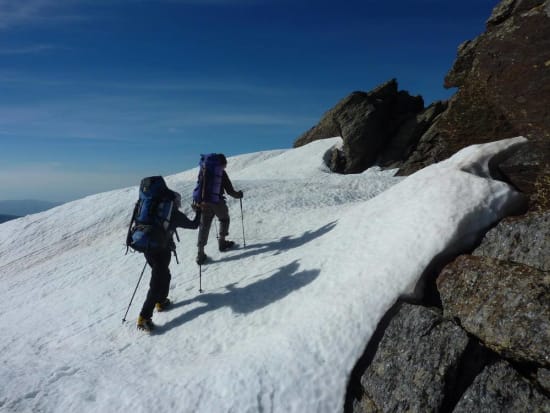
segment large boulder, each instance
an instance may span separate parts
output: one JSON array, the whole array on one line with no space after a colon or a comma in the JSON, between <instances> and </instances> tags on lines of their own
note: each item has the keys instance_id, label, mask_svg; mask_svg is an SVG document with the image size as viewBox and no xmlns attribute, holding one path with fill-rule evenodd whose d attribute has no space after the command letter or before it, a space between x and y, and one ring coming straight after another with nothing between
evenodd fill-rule
<instances>
[{"instance_id":1,"label":"large boulder","mask_svg":"<svg viewBox=\"0 0 550 413\"><path fill-rule=\"evenodd\" d=\"M437 280L437 284L446 317L457 319L464 329L481 340L486 346L505 357L520 362L535 363L540 366L550 367L550 273L541 271L528 266L485 257L461 256L444 268Z\"/></svg>"},{"instance_id":2,"label":"large boulder","mask_svg":"<svg viewBox=\"0 0 550 413\"><path fill-rule=\"evenodd\" d=\"M532 212L520 217L510 217L503 220L486 234L481 244L473 253L473 255L489 257L520 263L530 266L542 271L550 271L550 211L544 212Z\"/></svg>"},{"instance_id":3,"label":"large boulder","mask_svg":"<svg viewBox=\"0 0 550 413\"><path fill-rule=\"evenodd\" d=\"M543 394L530 382L523 377L505 361L501 361L491 366L488 366L474 381L457 404L452 413L469 413L473 412L500 413L507 412L514 413L518 412L541 413L550 413L550 400Z\"/></svg>"},{"instance_id":4,"label":"large boulder","mask_svg":"<svg viewBox=\"0 0 550 413\"><path fill-rule=\"evenodd\" d=\"M424 106L423 98L411 96L406 91L398 91L397 81L393 79L368 92L355 92L343 99L323 116L319 123L301 136L294 143L294 147L299 147L315 140L339 136L343 138L343 153L339 156L333 156L333 159L341 159L338 163L330 165L334 171L346 173L355 173L360 172L373 165L381 152L403 124L423 110Z\"/></svg>"},{"instance_id":5,"label":"large boulder","mask_svg":"<svg viewBox=\"0 0 550 413\"><path fill-rule=\"evenodd\" d=\"M459 47L457 59L445 80L445 86L460 88L451 99L448 108L438 120L436 127L420 138L415 151L399 171L399 175L407 175L432 163L443 160L464 147L524 134L530 141L532 146L502 167L504 175L523 191L531 195L533 208L547 209L550 205L550 0L504 0L496 7L487 23L486 31L476 39L466 42Z\"/></svg>"},{"instance_id":6,"label":"large boulder","mask_svg":"<svg viewBox=\"0 0 550 413\"><path fill-rule=\"evenodd\" d=\"M361 384L364 394L354 405L354 412L403 412L440 411L453 400L454 395L463 393L456 389L467 375L474 377L482 369L482 365L469 365L467 369L461 364L472 347L467 334L453 322L442 318L441 310L408 304L403 304L384 332L373 360L361 378Z\"/></svg>"}]
</instances>

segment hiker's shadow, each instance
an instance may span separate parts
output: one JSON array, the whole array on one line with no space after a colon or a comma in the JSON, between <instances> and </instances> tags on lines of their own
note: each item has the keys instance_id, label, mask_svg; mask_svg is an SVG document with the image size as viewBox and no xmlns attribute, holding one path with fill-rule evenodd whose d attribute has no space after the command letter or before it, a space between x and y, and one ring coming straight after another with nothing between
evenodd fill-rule
<instances>
[{"instance_id":1,"label":"hiker's shadow","mask_svg":"<svg viewBox=\"0 0 550 413\"><path fill-rule=\"evenodd\" d=\"M301 246L331 231L336 225L336 221L333 221L313 231L307 231L298 237L285 236L276 241L261 243L250 244L245 247L246 252L229 256L225 256L215 261L217 262L225 262L237 260L264 253L272 252L274 256L284 251Z\"/></svg>"},{"instance_id":2,"label":"hiker's shadow","mask_svg":"<svg viewBox=\"0 0 550 413\"><path fill-rule=\"evenodd\" d=\"M320 270L310 270L298 271L299 263L295 261L278 269L276 273L267 278L242 287L237 287L234 283L226 286L227 292L201 294L192 299L180 302L174 304L173 309L194 303L204 303L204 305L193 309L178 316L159 328L157 332L162 333L172 328L177 327L210 311L214 311L223 307L228 307L238 314L247 314L267 306L282 299L292 292L297 290L312 282L319 275Z\"/></svg>"}]
</instances>

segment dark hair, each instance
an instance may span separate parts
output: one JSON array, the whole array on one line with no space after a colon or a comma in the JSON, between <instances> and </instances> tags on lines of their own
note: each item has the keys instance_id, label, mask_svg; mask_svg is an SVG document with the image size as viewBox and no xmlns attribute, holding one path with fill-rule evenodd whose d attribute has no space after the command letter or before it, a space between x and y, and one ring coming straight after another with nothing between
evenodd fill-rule
<instances>
[{"instance_id":1,"label":"dark hair","mask_svg":"<svg viewBox=\"0 0 550 413\"><path fill-rule=\"evenodd\" d=\"M220 164L227 165L227 160L224 154L218 154L220 162L222 163Z\"/></svg>"}]
</instances>

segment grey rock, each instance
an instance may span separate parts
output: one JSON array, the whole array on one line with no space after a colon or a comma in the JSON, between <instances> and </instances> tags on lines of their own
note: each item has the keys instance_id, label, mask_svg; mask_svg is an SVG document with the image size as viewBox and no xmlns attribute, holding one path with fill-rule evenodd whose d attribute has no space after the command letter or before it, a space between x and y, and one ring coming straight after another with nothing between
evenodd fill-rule
<instances>
[{"instance_id":1,"label":"grey rock","mask_svg":"<svg viewBox=\"0 0 550 413\"><path fill-rule=\"evenodd\" d=\"M536 185L541 186L544 182L546 176L540 176L537 181L533 177L549 166L546 165L549 161L548 156L549 150L539 150L532 142L528 142L508 159L502 162L499 166L501 174L500 179L510 182L519 190L526 193L540 192L539 198L544 201L549 195L537 190ZM532 210L535 208L529 208Z\"/></svg>"},{"instance_id":2,"label":"grey rock","mask_svg":"<svg viewBox=\"0 0 550 413\"><path fill-rule=\"evenodd\" d=\"M407 159L418 143L423 134L428 130L438 117L447 107L447 103L442 101L438 101L427 108L419 114L413 117L408 118L380 154L376 162L377 165L387 168L398 168L404 160Z\"/></svg>"},{"instance_id":3,"label":"grey rock","mask_svg":"<svg viewBox=\"0 0 550 413\"><path fill-rule=\"evenodd\" d=\"M362 400L354 406L358 412L372 412L379 411L404 412L439 411L444 402L446 389L453 387L456 381L459 362L465 352L469 342L467 334L453 322L442 319L440 310L407 304L403 304L396 316L392 319L383 336L373 360L360 380L365 394Z\"/></svg>"},{"instance_id":4,"label":"grey rock","mask_svg":"<svg viewBox=\"0 0 550 413\"><path fill-rule=\"evenodd\" d=\"M476 51L479 42L478 38L473 40L467 40L459 45L457 53L457 58L452 68L446 77L446 87L462 87L468 78L469 73L476 56Z\"/></svg>"},{"instance_id":5,"label":"grey rock","mask_svg":"<svg viewBox=\"0 0 550 413\"><path fill-rule=\"evenodd\" d=\"M530 266L542 271L550 271L550 211L544 212L534 212L518 217L510 217L503 220L486 234L481 244L473 253L474 256L482 256L496 258L500 260L512 261Z\"/></svg>"},{"instance_id":6,"label":"grey rock","mask_svg":"<svg viewBox=\"0 0 550 413\"><path fill-rule=\"evenodd\" d=\"M530 362L542 366L550 367L550 273L540 271L528 266L507 262L485 257L461 256L444 268L437 280L437 284L446 317L458 319L464 329L481 340L486 346L505 357L520 362Z\"/></svg>"},{"instance_id":7,"label":"grey rock","mask_svg":"<svg viewBox=\"0 0 550 413\"><path fill-rule=\"evenodd\" d=\"M353 407L353 413L379 413L381 412L376 406L372 400L367 397L364 397L360 400L358 400L354 402Z\"/></svg>"},{"instance_id":8,"label":"grey rock","mask_svg":"<svg viewBox=\"0 0 550 413\"><path fill-rule=\"evenodd\" d=\"M507 412L514 413L522 412L531 413L550 413L550 400L519 374L505 361L501 361L485 369L473 382L454 409L452 413L470 413L474 412L487 413L503 413Z\"/></svg>"},{"instance_id":9,"label":"grey rock","mask_svg":"<svg viewBox=\"0 0 550 413\"><path fill-rule=\"evenodd\" d=\"M513 7L518 0L503 0L494 8L492 13L490 17L487 22L487 26L495 26L499 24L507 19L511 16L513 11Z\"/></svg>"},{"instance_id":10,"label":"grey rock","mask_svg":"<svg viewBox=\"0 0 550 413\"><path fill-rule=\"evenodd\" d=\"M353 173L361 172L375 163L378 156L394 135L405 122L423 110L425 104L420 96L414 97L403 91L398 91L397 81L393 79L368 92L355 92L343 99L333 108L323 115L319 123L301 136L294 143L294 148L319 139L324 139L336 136L341 136L344 142L342 153L331 157L341 159L338 163L329 165L334 172Z\"/></svg>"},{"instance_id":11,"label":"grey rock","mask_svg":"<svg viewBox=\"0 0 550 413\"><path fill-rule=\"evenodd\" d=\"M537 380L540 385L546 392L550 393L550 370L542 368L538 370L537 375Z\"/></svg>"}]
</instances>

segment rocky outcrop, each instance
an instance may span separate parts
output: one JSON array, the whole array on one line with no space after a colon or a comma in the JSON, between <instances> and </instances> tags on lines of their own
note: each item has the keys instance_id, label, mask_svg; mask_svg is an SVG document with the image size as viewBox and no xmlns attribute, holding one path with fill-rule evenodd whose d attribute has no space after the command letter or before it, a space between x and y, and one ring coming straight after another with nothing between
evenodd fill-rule
<instances>
[{"instance_id":1,"label":"rocky outcrop","mask_svg":"<svg viewBox=\"0 0 550 413\"><path fill-rule=\"evenodd\" d=\"M329 165L334 172L353 173L361 172L375 163L380 154L404 124L417 116L424 108L424 103L422 98L418 96L414 97L403 91L398 91L397 81L393 79L369 92L355 92L345 98L323 116L318 124L298 138L294 143L294 147L301 146L315 140L341 136L344 142L342 153L331 157L340 160ZM401 133L398 151L403 152L408 148L408 140L418 140L426 128L424 118L413 122L406 127L410 134L410 138ZM432 108L430 114L436 110Z\"/></svg>"},{"instance_id":2,"label":"rocky outcrop","mask_svg":"<svg viewBox=\"0 0 550 413\"><path fill-rule=\"evenodd\" d=\"M397 137L383 149L377 159L380 165L400 168L399 174L406 175L435 162L445 159L464 147L519 135L527 136L531 144L505 161L493 166L494 177L508 182L529 196L530 202L527 214L504 219L486 234L472 254L459 257L443 269L432 289L440 294L441 316L424 301L406 306L408 314L387 314L367 347L367 351L354 370L351 381L360 384L352 390L354 403L347 402L347 412L412 411L473 412L550 412L550 0L503 0L494 10L483 35L460 46L457 59L445 82L447 86L460 88L443 111L430 118L428 127L412 145L400 145ZM437 356L441 363L437 365L424 340L432 340L435 328L427 333L419 326L437 319L440 325L452 325L461 330L455 337L466 334L470 346L477 344L479 351L464 351L462 341L456 338L457 347L449 346L449 342L433 340L433 348L445 353ZM411 394L411 406L402 399L403 388ZM407 153L403 161L392 153ZM453 377L467 377L461 382L453 382ZM402 127L414 125L411 118ZM400 343L411 343L407 349ZM378 346L376 337L382 337Z\"/></svg>"},{"instance_id":3,"label":"rocky outcrop","mask_svg":"<svg viewBox=\"0 0 550 413\"><path fill-rule=\"evenodd\" d=\"M550 274L525 265L480 256L461 256L443 270L437 281L444 311L415 304L398 304L399 310L374 334L383 336L374 349L369 342L370 360L360 376L360 391L355 390L355 397L346 410L354 413L415 411L452 412L550 412L550 345ZM506 359L518 364L512 366Z\"/></svg>"},{"instance_id":4,"label":"rocky outcrop","mask_svg":"<svg viewBox=\"0 0 550 413\"><path fill-rule=\"evenodd\" d=\"M501 361L485 369L475 380L465 393L453 411L455 413L488 412L513 412L546 413L550 412L550 404L545 396L531 383L524 378L506 362Z\"/></svg>"},{"instance_id":5,"label":"rocky outcrop","mask_svg":"<svg viewBox=\"0 0 550 413\"><path fill-rule=\"evenodd\" d=\"M531 196L533 208L547 209L550 205L550 27L550 0L505 0L496 7L488 21L486 32L477 38L461 45L454 65L445 80L445 87L459 87L458 92L451 98L448 109L443 113L434 129L421 137L414 152L401 168L399 174L407 175L430 164L444 159L466 146L522 135L530 140L532 146L501 167L504 175L520 189Z\"/></svg>"},{"instance_id":6,"label":"rocky outcrop","mask_svg":"<svg viewBox=\"0 0 550 413\"><path fill-rule=\"evenodd\" d=\"M407 92L397 92L397 82L393 80L368 93L356 92L347 97L326 113L318 124L296 140L294 146L299 146L317 139L340 136L344 139L343 152L332 156L331 170L350 174L359 172L375 164L391 168L399 167L399 175L408 175L428 165L445 159L466 146L522 135L528 138L532 145L501 166L503 176L522 191L530 195L531 209L544 210L550 208L550 15L550 0L504 0L496 7L488 21L485 33L473 40L464 42L459 48L457 58L445 81L445 87L458 87L458 91L448 103L438 102L424 110L420 97L410 97Z\"/></svg>"},{"instance_id":7,"label":"rocky outcrop","mask_svg":"<svg viewBox=\"0 0 550 413\"><path fill-rule=\"evenodd\" d=\"M441 113L447 108L447 102L438 101L421 112L417 115L410 118L401 126L395 135L391 137L385 147L378 156L375 164L385 168L397 168L408 158L420 139L436 122Z\"/></svg>"},{"instance_id":8,"label":"rocky outcrop","mask_svg":"<svg viewBox=\"0 0 550 413\"><path fill-rule=\"evenodd\" d=\"M520 362L534 363L544 367L550 367L550 274L540 271L528 266L484 257L461 256L443 270L437 281L446 318L456 319L466 331L480 339L485 345L506 358Z\"/></svg>"}]
</instances>

